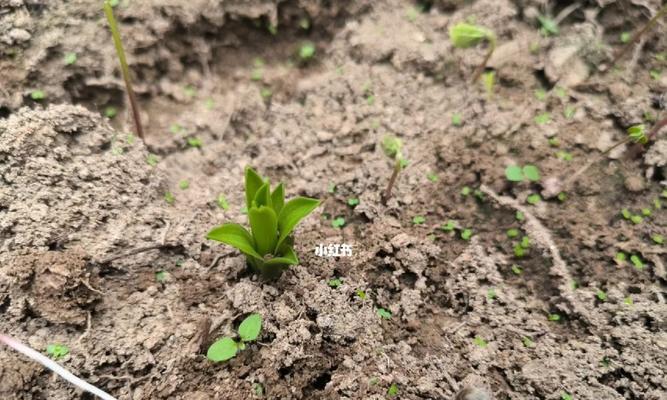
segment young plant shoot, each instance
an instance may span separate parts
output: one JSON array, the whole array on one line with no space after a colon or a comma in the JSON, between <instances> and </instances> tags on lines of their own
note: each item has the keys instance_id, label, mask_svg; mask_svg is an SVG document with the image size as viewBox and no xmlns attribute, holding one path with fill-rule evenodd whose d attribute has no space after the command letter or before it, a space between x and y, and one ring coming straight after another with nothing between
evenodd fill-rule
<instances>
[{"instance_id":1,"label":"young plant shoot","mask_svg":"<svg viewBox=\"0 0 667 400\"><path fill-rule=\"evenodd\" d=\"M245 344L249 342L254 341L258 338L262 327L262 317L258 314L251 314L239 325L238 332L239 340L237 341L230 337L225 337L214 342L209 348L207 352L207 358L212 361L217 362L223 362L235 357L238 352L245 349Z\"/></svg>"},{"instance_id":2,"label":"young plant shoot","mask_svg":"<svg viewBox=\"0 0 667 400\"><path fill-rule=\"evenodd\" d=\"M396 137L388 136L383 139L382 144L382 148L385 154L390 158L394 160L394 168L386 189L382 196L382 202L385 206L391 195L392 189L401 170L406 162L402 155L401 148L402 150L402 141Z\"/></svg>"},{"instance_id":3,"label":"young plant shoot","mask_svg":"<svg viewBox=\"0 0 667 400\"><path fill-rule=\"evenodd\" d=\"M249 267L266 279L276 279L291 265L297 265L299 261L293 247L293 238L291 234L298 223L309 214L320 204L319 200L303 197L297 197L285 203L285 187L281 182L272 192L268 179L264 179L255 171L248 166L245 171L245 191L247 211L251 233L239 224L228 223L215 228L208 233L207 238L233 246L245 254Z\"/></svg>"},{"instance_id":4,"label":"young plant shoot","mask_svg":"<svg viewBox=\"0 0 667 400\"><path fill-rule=\"evenodd\" d=\"M475 83L484 71L488 62L496 47L496 36L492 31L486 28L479 26L466 23L458 23L449 29L449 35L453 45L457 48L469 48L477 45L483 41L487 41L489 46L488 51L482 63L478 66L473 74L471 81Z\"/></svg>"},{"instance_id":5,"label":"young plant shoot","mask_svg":"<svg viewBox=\"0 0 667 400\"><path fill-rule=\"evenodd\" d=\"M129 69L127 62L119 31L113 12L113 6L110 0L105 0L104 5L104 11L110 28L116 51L121 67L121 71L125 85L131 108L135 127L136 133L143 141L144 137L143 129L140 118L140 113L138 108L138 104L132 85Z\"/></svg>"}]
</instances>

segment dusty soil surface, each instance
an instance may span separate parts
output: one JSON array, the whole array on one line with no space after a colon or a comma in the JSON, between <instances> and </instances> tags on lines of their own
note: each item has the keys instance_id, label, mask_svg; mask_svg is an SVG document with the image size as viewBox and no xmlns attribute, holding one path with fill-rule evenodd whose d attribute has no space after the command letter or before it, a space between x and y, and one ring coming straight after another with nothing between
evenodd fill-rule
<instances>
[{"instance_id":1,"label":"dusty soil surface","mask_svg":"<svg viewBox=\"0 0 667 400\"><path fill-rule=\"evenodd\" d=\"M566 189L567 199L546 198L556 185L624 136L626 127L665 116L667 29L663 22L613 70L608 65L623 32L637 30L659 6L659 1L585 1L565 16L571 2L515 1L295 1L121 0L116 9L147 128L145 144L133 135L113 47L98 1L0 0L0 329L43 352L50 343L65 343L71 352L59 363L120 399L452 399L465 387L481 388L497 399L667 399L667 248L652 238L667 235L667 139L659 139L645 148L625 145L602 157ZM228 220L244 224L242 174L246 164L287 185L287 196L306 195L324 200L322 206L298 227L296 248L302 262L274 282L263 282L249 273L237 250L203 239L209 229ZM90 398L11 350L0 347L0 399L86 399ZM453 48L446 32L455 23L468 20L492 28L500 43L489 65L498 75L493 96L468 79L486 50ZM211 364L202 351L212 340L232 332L249 312L259 312L266 320L260 339L228 363ZM388 134L402 138L408 162L386 207L379 200L393 167L378 144ZM505 166L533 164L541 170L542 182L512 184L505 179ZM353 258L317 258L314 247L321 243L350 243ZM557 36L539 33L539 15L563 16ZM296 55L304 40L316 44L315 59L302 64ZM620 215L623 208L644 218L636 224ZM529 244L520 258L514 249L525 235ZM544 193L538 204L527 204L529 194ZM215 201L222 193L231 207L223 209ZM337 216L346 219L342 229L331 225ZM379 307L391 311L390 320L378 316ZM441 229L450 219L456 223L453 232ZM103 116L108 107L116 107L116 117ZM65 63L67 53L76 53L76 62ZM473 230L470 239L461 238L464 228ZM342 286L331 287L330 279L341 278Z\"/></svg>"}]
</instances>

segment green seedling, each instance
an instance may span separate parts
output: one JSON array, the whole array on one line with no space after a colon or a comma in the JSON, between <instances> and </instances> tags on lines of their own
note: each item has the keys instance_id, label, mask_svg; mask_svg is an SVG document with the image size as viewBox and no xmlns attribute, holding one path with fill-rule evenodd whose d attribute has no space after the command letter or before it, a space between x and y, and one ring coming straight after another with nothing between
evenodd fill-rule
<instances>
[{"instance_id":1,"label":"green seedling","mask_svg":"<svg viewBox=\"0 0 667 400\"><path fill-rule=\"evenodd\" d=\"M392 136L388 136L383 139L381 144L384 152L390 159L394 160L394 168L386 189L382 196L382 203L386 205L387 202L391 196L392 189L401 170L406 162L402 154L402 140Z\"/></svg>"},{"instance_id":2,"label":"green seedling","mask_svg":"<svg viewBox=\"0 0 667 400\"><path fill-rule=\"evenodd\" d=\"M460 235L463 240L468 241L472 237L473 233L474 232L470 229L463 229Z\"/></svg>"},{"instance_id":3,"label":"green seedling","mask_svg":"<svg viewBox=\"0 0 667 400\"><path fill-rule=\"evenodd\" d=\"M246 204L251 232L247 231L243 226L233 223L228 223L215 228L208 233L207 238L233 246L246 255L247 262L253 271L260 274L267 279L273 279L278 277L291 265L296 265L300 262L293 248L294 241L291 234L298 223L309 214L320 204L319 200L303 197L297 197L285 203L285 186L281 183L272 192L268 180L264 179L248 166L245 170L245 190Z\"/></svg>"},{"instance_id":4,"label":"green seedling","mask_svg":"<svg viewBox=\"0 0 667 400\"><path fill-rule=\"evenodd\" d=\"M492 31L486 28L479 26L466 23L458 23L449 29L449 35L453 45L457 48L469 48L475 46L484 41L488 42L489 49L483 61L476 69L472 76L471 82L476 82L484 71L488 62L496 47L496 36Z\"/></svg>"},{"instance_id":5,"label":"green seedling","mask_svg":"<svg viewBox=\"0 0 667 400\"><path fill-rule=\"evenodd\" d=\"M461 195L464 196L469 196L471 194L472 190L470 187L466 186L464 186L461 191Z\"/></svg>"},{"instance_id":6,"label":"green seedling","mask_svg":"<svg viewBox=\"0 0 667 400\"><path fill-rule=\"evenodd\" d=\"M151 153L149 153L146 158L146 160L147 164L153 167L154 167L158 164L159 160L157 156L155 154Z\"/></svg>"},{"instance_id":7,"label":"green seedling","mask_svg":"<svg viewBox=\"0 0 667 400\"><path fill-rule=\"evenodd\" d=\"M174 123L169 126L169 131L173 134L175 135L183 133L184 131L185 130L183 126L177 123Z\"/></svg>"},{"instance_id":8,"label":"green seedling","mask_svg":"<svg viewBox=\"0 0 667 400\"><path fill-rule=\"evenodd\" d=\"M662 71L655 69L651 69L649 72L649 74L653 80L657 81L660 80L662 73Z\"/></svg>"},{"instance_id":9,"label":"green seedling","mask_svg":"<svg viewBox=\"0 0 667 400\"><path fill-rule=\"evenodd\" d=\"M517 211L515 215L515 219L520 222L525 220L525 216L523 212L519 211Z\"/></svg>"},{"instance_id":10,"label":"green seedling","mask_svg":"<svg viewBox=\"0 0 667 400\"><path fill-rule=\"evenodd\" d=\"M334 194L336 191L336 184L332 182L330 182L327 187L327 193Z\"/></svg>"},{"instance_id":11,"label":"green seedling","mask_svg":"<svg viewBox=\"0 0 667 400\"><path fill-rule=\"evenodd\" d=\"M558 22L551 18L547 16L543 15L538 15L538 20L541 26L540 31L544 36L557 35L559 34Z\"/></svg>"},{"instance_id":12,"label":"green seedling","mask_svg":"<svg viewBox=\"0 0 667 400\"><path fill-rule=\"evenodd\" d=\"M298 52L300 61L304 63L308 62L314 58L316 50L316 48L314 44L310 42L304 42L300 47Z\"/></svg>"},{"instance_id":13,"label":"green seedling","mask_svg":"<svg viewBox=\"0 0 667 400\"><path fill-rule=\"evenodd\" d=\"M447 223L442 225L441 228L443 231L448 232L452 232L456 229L457 225L455 221L451 220L450 219Z\"/></svg>"},{"instance_id":14,"label":"green seedling","mask_svg":"<svg viewBox=\"0 0 667 400\"><path fill-rule=\"evenodd\" d=\"M629 297L624 298L624 304L631 306L635 303L634 302L632 298L633 297L627 296Z\"/></svg>"},{"instance_id":15,"label":"green seedling","mask_svg":"<svg viewBox=\"0 0 667 400\"><path fill-rule=\"evenodd\" d=\"M202 140L200 138L196 137L191 137L186 139L188 146L189 146L193 148L201 148L203 144Z\"/></svg>"},{"instance_id":16,"label":"green seedling","mask_svg":"<svg viewBox=\"0 0 667 400\"><path fill-rule=\"evenodd\" d=\"M551 117L549 112L544 112L535 116L534 120L537 125L542 125L547 124L551 122Z\"/></svg>"},{"instance_id":17,"label":"green seedling","mask_svg":"<svg viewBox=\"0 0 667 400\"><path fill-rule=\"evenodd\" d=\"M186 85L183 90L185 95L188 99L191 99L197 96L197 90L194 86L190 85Z\"/></svg>"},{"instance_id":18,"label":"green seedling","mask_svg":"<svg viewBox=\"0 0 667 400\"><path fill-rule=\"evenodd\" d=\"M488 99L491 99L493 96L495 85L495 71L491 71L483 73L482 78L483 83L487 96Z\"/></svg>"},{"instance_id":19,"label":"green seedling","mask_svg":"<svg viewBox=\"0 0 667 400\"><path fill-rule=\"evenodd\" d=\"M350 198L347 200L347 204L351 207L355 207L360 204L360 200L357 198Z\"/></svg>"},{"instance_id":20,"label":"green seedling","mask_svg":"<svg viewBox=\"0 0 667 400\"><path fill-rule=\"evenodd\" d=\"M487 347L488 344L486 340L479 336L477 336L473 339L473 343L478 347L483 348Z\"/></svg>"},{"instance_id":21,"label":"green seedling","mask_svg":"<svg viewBox=\"0 0 667 400\"><path fill-rule=\"evenodd\" d=\"M119 59L122 74L130 104L135 125L136 134L143 140L144 138L143 128L141 122L137 99L134 91L132 85L129 68L127 62L119 31L113 12L113 7L110 0L105 0L104 5L104 10L111 32L118 59Z\"/></svg>"},{"instance_id":22,"label":"green seedling","mask_svg":"<svg viewBox=\"0 0 667 400\"><path fill-rule=\"evenodd\" d=\"M398 387L396 383L392 383L388 389L387 392L387 396L390 397L394 397L398 395L399 391Z\"/></svg>"},{"instance_id":23,"label":"green seedling","mask_svg":"<svg viewBox=\"0 0 667 400\"><path fill-rule=\"evenodd\" d=\"M452 116L451 121L452 125L458 127L462 125L462 118L461 114L457 113L454 113Z\"/></svg>"},{"instance_id":24,"label":"green seedling","mask_svg":"<svg viewBox=\"0 0 667 400\"><path fill-rule=\"evenodd\" d=\"M625 263L627 261L627 257L625 253L623 252L617 252L617 253L614 258L614 261L618 264L620 265Z\"/></svg>"},{"instance_id":25,"label":"green seedling","mask_svg":"<svg viewBox=\"0 0 667 400\"><path fill-rule=\"evenodd\" d=\"M117 110L116 108L112 106L109 106L104 109L104 113L105 117L110 119L114 118L117 114Z\"/></svg>"},{"instance_id":26,"label":"green seedling","mask_svg":"<svg viewBox=\"0 0 667 400\"><path fill-rule=\"evenodd\" d=\"M513 165L506 167L505 172L506 178L510 181L514 182L531 181L537 182L541 179L540 173L538 168L533 165L526 165L522 167L516 165Z\"/></svg>"},{"instance_id":27,"label":"green seedling","mask_svg":"<svg viewBox=\"0 0 667 400\"><path fill-rule=\"evenodd\" d=\"M68 347L64 345L60 344L49 344L48 346L47 344L46 352L52 359L57 360L61 359L68 355L70 351Z\"/></svg>"},{"instance_id":28,"label":"green seedling","mask_svg":"<svg viewBox=\"0 0 667 400\"><path fill-rule=\"evenodd\" d=\"M539 88L535 90L534 95L536 99L540 101L544 101L546 99L547 95L547 94L546 90L542 88Z\"/></svg>"},{"instance_id":29,"label":"green seedling","mask_svg":"<svg viewBox=\"0 0 667 400\"><path fill-rule=\"evenodd\" d=\"M667 15L667 5L664 5L648 22L627 41L622 49L616 54L611 63L614 66L639 40L639 39L654 27L660 19Z\"/></svg>"},{"instance_id":30,"label":"green seedling","mask_svg":"<svg viewBox=\"0 0 667 400\"><path fill-rule=\"evenodd\" d=\"M355 293L361 300L365 300L367 296L366 292L365 291L361 289L357 289Z\"/></svg>"},{"instance_id":31,"label":"green seedling","mask_svg":"<svg viewBox=\"0 0 667 400\"><path fill-rule=\"evenodd\" d=\"M569 106L569 105L564 108L563 114L566 119L572 119L574 116L576 112L576 108L573 106Z\"/></svg>"},{"instance_id":32,"label":"green seedling","mask_svg":"<svg viewBox=\"0 0 667 400\"><path fill-rule=\"evenodd\" d=\"M512 229L508 229L506 233L509 238L513 238L518 237L519 233L520 233L518 229L514 228L510 228Z\"/></svg>"},{"instance_id":33,"label":"green seedling","mask_svg":"<svg viewBox=\"0 0 667 400\"><path fill-rule=\"evenodd\" d=\"M41 101L45 99L46 97L46 95L44 91L42 90L35 90L31 92L30 96L32 100L37 101Z\"/></svg>"},{"instance_id":34,"label":"green seedling","mask_svg":"<svg viewBox=\"0 0 667 400\"><path fill-rule=\"evenodd\" d=\"M635 268L638 270L642 270L645 268L645 264L644 263L640 257L636 255L631 255L630 260Z\"/></svg>"},{"instance_id":35,"label":"green seedling","mask_svg":"<svg viewBox=\"0 0 667 400\"><path fill-rule=\"evenodd\" d=\"M264 387L261 383L253 383L252 388L253 393L257 396L259 397L263 397L265 392Z\"/></svg>"},{"instance_id":36,"label":"green seedling","mask_svg":"<svg viewBox=\"0 0 667 400\"><path fill-rule=\"evenodd\" d=\"M339 287L343 284L343 280L340 278L332 278L334 279L330 279L327 283L329 286L335 289Z\"/></svg>"},{"instance_id":37,"label":"green seedling","mask_svg":"<svg viewBox=\"0 0 667 400\"><path fill-rule=\"evenodd\" d=\"M607 300L607 296L606 292L603 291L598 289L596 292L596 296L600 301L604 302Z\"/></svg>"},{"instance_id":38,"label":"green seedling","mask_svg":"<svg viewBox=\"0 0 667 400\"><path fill-rule=\"evenodd\" d=\"M621 42L622 43L626 44L630 42L632 36L630 32L623 32L619 35L619 39Z\"/></svg>"},{"instance_id":39,"label":"green seedling","mask_svg":"<svg viewBox=\"0 0 667 400\"><path fill-rule=\"evenodd\" d=\"M69 52L64 54L64 61L65 65L72 65L76 63L77 59L77 54L73 52Z\"/></svg>"},{"instance_id":40,"label":"green seedling","mask_svg":"<svg viewBox=\"0 0 667 400\"><path fill-rule=\"evenodd\" d=\"M438 182L439 178L437 174L431 172L427 174L427 179L432 182L434 183Z\"/></svg>"},{"instance_id":41,"label":"green seedling","mask_svg":"<svg viewBox=\"0 0 667 400\"><path fill-rule=\"evenodd\" d=\"M567 199L567 194L565 192L561 192L557 195L557 199L561 202L565 202Z\"/></svg>"},{"instance_id":42,"label":"green seedling","mask_svg":"<svg viewBox=\"0 0 667 400\"><path fill-rule=\"evenodd\" d=\"M381 318L386 320L390 320L392 316L392 313L389 311L383 308L378 308L377 311L377 315Z\"/></svg>"},{"instance_id":43,"label":"green seedling","mask_svg":"<svg viewBox=\"0 0 667 400\"><path fill-rule=\"evenodd\" d=\"M564 161L571 161L573 158L572 154L566 151L559 151L556 153L556 157Z\"/></svg>"},{"instance_id":44,"label":"green seedling","mask_svg":"<svg viewBox=\"0 0 667 400\"><path fill-rule=\"evenodd\" d=\"M175 199L174 195L170 192L169 191L165 193L164 198L167 203L167 204L172 205L175 203Z\"/></svg>"},{"instance_id":45,"label":"green seedling","mask_svg":"<svg viewBox=\"0 0 667 400\"><path fill-rule=\"evenodd\" d=\"M235 357L239 351L244 350L247 343L254 341L258 338L262 327L262 317L258 314L251 314L241 323L238 329L238 333L239 341L231 337L225 337L214 342L209 348L207 352L207 358L214 362L223 362Z\"/></svg>"},{"instance_id":46,"label":"green seedling","mask_svg":"<svg viewBox=\"0 0 667 400\"><path fill-rule=\"evenodd\" d=\"M490 301L492 301L496 299L497 298L497 294L494 288L491 288L487 290L487 299Z\"/></svg>"},{"instance_id":47,"label":"green seedling","mask_svg":"<svg viewBox=\"0 0 667 400\"><path fill-rule=\"evenodd\" d=\"M654 243L661 245L664 244L664 236L656 233L651 235L651 239L652 239Z\"/></svg>"},{"instance_id":48,"label":"green seedling","mask_svg":"<svg viewBox=\"0 0 667 400\"><path fill-rule=\"evenodd\" d=\"M221 192L216 199L216 203L218 207L226 211L227 210L230 208L228 201L227 201L225 196Z\"/></svg>"},{"instance_id":49,"label":"green seedling","mask_svg":"<svg viewBox=\"0 0 667 400\"><path fill-rule=\"evenodd\" d=\"M521 275L523 271L523 269L517 265L515 263L511 268L512 272L516 275Z\"/></svg>"},{"instance_id":50,"label":"green seedling","mask_svg":"<svg viewBox=\"0 0 667 400\"><path fill-rule=\"evenodd\" d=\"M573 396L568 393L564 392L561 395L561 400L573 400Z\"/></svg>"},{"instance_id":51,"label":"green seedling","mask_svg":"<svg viewBox=\"0 0 667 400\"><path fill-rule=\"evenodd\" d=\"M523 337L522 338L522 342L524 346L524 347L531 348L535 347L535 343L534 342L530 337L525 336Z\"/></svg>"},{"instance_id":52,"label":"green seedling","mask_svg":"<svg viewBox=\"0 0 667 400\"><path fill-rule=\"evenodd\" d=\"M547 319L550 321L554 322L558 322L561 320L561 316L559 314L555 313L551 314L548 314Z\"/></svg>"},{"instance_id":53,"label":"green seedling","mask_svg":"<svg viewBox=\"0 0 667 400\"><path fill-rule=\"evenodd\" d=\"M541 200L541 196L538 194L532 194L528 196L526 200L527 203L533 205L537 205Z\"/></svg>"},{"instance_id":54,"label":"green seedling","mask_svg":"<svg viewBox=\"0 0 667 400\"><path fill-rule=\"evenodd\" d=\"M161 271L157 271L155 275L156 281L159 283L165 283L168 278L168 274L166 271L162 270Z\"/></svg>"},{"instance_id":55,"label":"green seedling","mask_svg":"<svg viewBox=\"0 0 667 400\"><path fill-rule=\"evenodd\" d=\"M332 227L337 228L341 228L345 226L346 222L345 218L341 216L337 217L332 220Z\"/></svg>"},{"instance_id":56,"label":"green seedling","mask_svg":"<svg viewBox=\"0 0 667 400\"><path fill-rule=\"evenodd\" d=\"M424 223L425 223L426 220L424 216L418 215L413 217L412 222L415 225L420 225Z\"/></svg>"},{"instance_id":57,"label":"green seedling","mask_svg":"<svg viewBox=\"0 0 667 400\"><path fill-rule=\"evenodd\" d=\"M178 185L181 190L185 190L189 188L189 181L187 180L181 180Z\"/></svg>"}]
</instances>

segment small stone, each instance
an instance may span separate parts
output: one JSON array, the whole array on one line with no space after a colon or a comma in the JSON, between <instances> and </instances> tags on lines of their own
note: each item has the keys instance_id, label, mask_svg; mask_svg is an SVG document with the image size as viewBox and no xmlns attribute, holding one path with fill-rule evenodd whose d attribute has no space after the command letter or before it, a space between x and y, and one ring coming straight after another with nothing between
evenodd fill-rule
<instances>
[{"instance_id":1,"label":"small stone","mask_svg":"<svg viewBox=\"0 0 667 400\"><path fill-rule=\"evenodd\" d=\"M14 42L19 43L27 41L31 39L31 34L27 31L23 29L15 29L17 28L13 29L9 32L9 36Z\"/></svg>"},{"instance_id":2,"label":"small stone","mask_svg":"<svg viewBox=\"0 0 667 400\"><path fill-rule=\"evenodd\" d=\"M640 192L644 190L646 186L644 179L640 176L630 176L625 179L625 180L624 184L626 189L631 192Z\"/></svg>"},{"instance_id":3,"label":"small stone","mask_svg":"<svg viewBox=\"0 0 667 400\"><path fill-rule=\"evenodd\" d=\"M470 387L465 387L456 395L455 400L491 400L491 396L486 390L478 388Z\"/></svg>"}]
</instances>

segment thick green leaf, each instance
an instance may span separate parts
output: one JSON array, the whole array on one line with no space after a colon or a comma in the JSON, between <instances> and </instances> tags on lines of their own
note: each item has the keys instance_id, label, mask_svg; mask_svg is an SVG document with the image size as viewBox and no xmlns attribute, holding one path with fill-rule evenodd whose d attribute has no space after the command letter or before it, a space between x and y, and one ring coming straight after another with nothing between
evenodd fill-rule
<instances>
[{"instance_id":1,"label":"thick green leaf","mask_svg":"<svg viewBox=\"0 0 667 400\"><path fill-rule=\"evenodd\" d=\"M262 319L261 315L257 314L252 314L245 319L240 325L238 331L240 337L242 341L246 342L256 340L261 330L262 326Z\"/></svg>"},{"instance_id":2,"label":"thick green leaf","mask_svg":"<svg viewBox=\"0 0 667 400\"><path fill-rule=\"evenodd\" d=\"M248 231L242 226L238 224L228 223L213 229L206 235L207 239L215 240L232 246L238 249L245 254L262 260L262 256L258 254L254 247L254 242L252 237Z\"/></svg>"},{"instance_id":3,"label":"thick green leaf","mask_svg":"<svg viewBox=\"0 0 667 400\"><path fill-rule=\"evenodd\" d=\"M255 241L255 246L259 254L263 256L274 251L277 239L277 218L276 214L272 208L266 206L262 206L258 208L254 207L249 210L248 214L253 237Z\"/></svg>"},{"instance_id":4,"label":"thick green leaf","mask_svg":"<svg viewBox=\"0 0 667 400\"><path fill-rule=\"evenodd\" d=\"M300 262L295 252L292 247L288 246L285 248L285 252L282 256L270 259L263 264L266 266L273 266L292 265L296 265Z\"/></svg>"},{"instance_id":5,"label":"thick green leaf","mask_svg":"<svg viewBox=\"0 0 667 400\"><path fill-rule=\"evenodd\" d=\"M266 181L257 191L254 198L253 203L253 207L267 206L271 207L271 201L270 184Z\"/></svg>"},{"instance_id":6,"label":"thick green leaf","mask_svg":"<svg viewBox=\"0 0 667 400\"><path fill-rule=\"evenodd\" d=\"M523 172L521 167L516 165L511 165L507 167L506 166L505 173L506 177L509 181L516 182L522 182L524 178Z\"/></svg>"},{"instance_id":7,"label":"thick green leaf","mask_svg":"<svg viewBox=\"0 0 667 400\"><path fill-rule=\"evenodd\" d=\"M523 174L528 180L533 181L539 181L541 177L540 174L539 170L536 166L532 165L525 165L522 170Z\"/></svg>"},{"instance_id":8,"label":"thick green leaf","mask_svg":"<svg viewBox=\"0 0 667 400\"><path fill-rule=\"evenodd\" d=\"M255 198L255 196L260 187L264 184L262 177L255 171L249 166L245 168L245 185L246 205L249 210L252 206L252 202Z\"/></svg>"},{"instance_id":9,"label":"thick green leaf","mask_svg":"<svg viewBox=\"0 0 667 400\"><path fill-rule=\"evenodd\" d=\"M238 346L236 342L232 339L228 337L215 341L209 348L207 352L207 358L212 361L217 362L226 361L236 356L238 350Z\"/></svg>"},{"instance_id":10,"label":"thick green leaf","mask_svg":"<svg viewBox=\"0 0 667 400\"><path fill-rule=\"evenodd\" d=\"M468 48L476 45L486 39L492 40L493 35L489 30L482 27L465 23L459 23L449 29L449 35L455 47L460 48Z\"/></svg>"},{"instance_id":11,"label":"thick green leaf","mask_svg":"<svg viewBox=\"0 0 667 400\"><path fill-rule=\"evenodd\" d=\"M281 182L272 192L271 197L272 206L276 214L279 215L281 210L284 205L285 195L285 191L284 186Z\"/></svg>"},{"instance_id":12,"label":"thick green leaf","mask_svg":"<svg viewBox=\"0 0 667 400\"><path fill-rule=\"evenodd\" d=\"M285 204L278 218L278 228L280 235L276 248L279 248L282 243L290 234L298 223L315 209L320 204L320 200L302 197L296 197Z\"/></svg>"}]
</instances>

